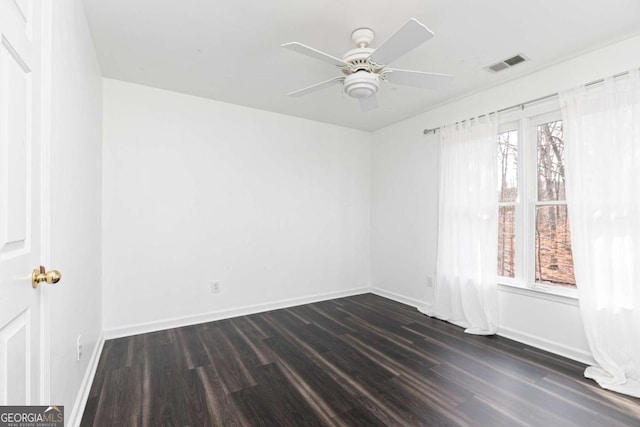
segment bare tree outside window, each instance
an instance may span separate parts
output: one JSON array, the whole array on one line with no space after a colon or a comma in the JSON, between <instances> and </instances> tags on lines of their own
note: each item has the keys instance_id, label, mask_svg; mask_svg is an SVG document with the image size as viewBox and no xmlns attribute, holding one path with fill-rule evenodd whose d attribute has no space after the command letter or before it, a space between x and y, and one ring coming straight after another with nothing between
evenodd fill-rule
<instances>
[{"instance_id":1,"label":"bare tree outside window","mask_svg":"<svg viewBox=\"0 0 640 427\"><path fill-rule=\"evenodd\" d=\"M569 221L565 196L564 151L564 146L562 120L537 125L537 202L535 210L535 282L575 287Z\"/></svg>"},{"instance_id":2,"label":"bare tree outside window","mask_svg":"<svg viewBox=\"0 0 640 427\"><path fill-rule=\"evenodd\" d=\"M517 166L518 162L518 132L514 130L498 134L498 169L500 173L500 179L498 191L499 199L498 244L498 275L505 277L515 277L515 213L518 194Z\"/></svg>"}]
</instances>

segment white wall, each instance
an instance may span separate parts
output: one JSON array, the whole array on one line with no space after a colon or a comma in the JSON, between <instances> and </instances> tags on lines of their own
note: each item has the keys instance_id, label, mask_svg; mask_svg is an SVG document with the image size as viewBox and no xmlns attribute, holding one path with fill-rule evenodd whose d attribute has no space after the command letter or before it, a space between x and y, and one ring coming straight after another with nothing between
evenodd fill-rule
<instances>
[{"instance_id":1,"label":"white wall","mask_svg":"<svg viewBox=\"0 0 640 427\"><path fill-rule=\"evenodd\" d=\"M102 78L81 0L54 0L53 4L53 33L51 179L51 265L47 266L62 271L62 281L50 289L51 301L51 402L64 405L67 419L69 420L84 378L90 368L89 362L102 333L101 260L101 180L102 158L101 150L102 102ZM82 334L83 356L78 363L75 357L76 338Z\"/></svg>"},{"instance_id":2,"label":"white wall","mask_svg":"<svg viewBox=\"0 0 640 427\"><path fill-rule=\"evenodd\" d=\"M427 288L427 278L435 273L437 238L437 145L434 136L423 136L423 129L432 128L534 99L640 66L640 35L518 79L448 104L374 133L372 151L372 209L371 218L372 238L372 286L379 292L415 305L430 304L432 288ZM587 362L590 357L576 302L562 298L556 298L500 287L500 333Z\"/></svg>"},{"instance_id":3,"label":"white wall","mask_svg":"<svg viewBox=\"0 0 640 427\"><path fill-rule=\"evenodd\" d=\"M104 322L111 336L259 310L273 306L365 290L369 285L370 137L368 133L118 81L104 79L103 267L104 271ZM212 294L209 286L214 279L221 282L221 293Z\"/></svg>"},{"instance_id":4,"label":"white wall","mask_svg":"<svg viewBox=\"0 0 640 427\"><path fill-rule=\"evenodd\" d=\"M430 300L433 288L427 285L435 273L438 230L438 146L433 134L426 137L412 135L413 128L407 130L392 125L373 134L372 153L372 212L371 229L372 285L379 290L390 292L389 296L419 307Z\"/></svg>"}]
</instances>

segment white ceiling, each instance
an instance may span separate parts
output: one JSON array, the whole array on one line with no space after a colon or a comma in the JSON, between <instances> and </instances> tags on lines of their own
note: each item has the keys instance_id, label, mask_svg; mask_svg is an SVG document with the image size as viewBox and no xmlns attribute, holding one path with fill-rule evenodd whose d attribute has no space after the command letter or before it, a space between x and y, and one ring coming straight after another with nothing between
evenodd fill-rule
<instances>
[{"instance_id":1,"label":"white ceiling","mask_svg":"<svg viewBox=\"0 0 640 427\"><path fill-rule=\"evenodd\" d=\"M640 33L640 0L395 0L229 0L84 0L103 75L107 77L363 130L376 130L472 92L499 84L576 55ZM340 75L331 65L280 48L281 43L297 41L337 56L352 48L350 33L355 28L366 26L376 31L375 47L411 17L417 18L435 33L435 37L392 64L396 68L452 74L456 77L448 89L433 91L385 84L378 93L379 110L365 113L360 111L357 101L342 94L340 85L299 98L286 97L286 93ZM496 74L486 72L485 67L520 52L532 60Z\"/></svg>"}]
</instances>

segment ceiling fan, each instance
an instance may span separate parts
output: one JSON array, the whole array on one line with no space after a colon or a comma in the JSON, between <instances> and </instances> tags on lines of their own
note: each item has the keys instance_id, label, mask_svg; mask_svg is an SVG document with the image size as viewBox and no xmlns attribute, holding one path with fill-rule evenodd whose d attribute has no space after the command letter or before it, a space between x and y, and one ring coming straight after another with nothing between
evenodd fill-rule
<instances>
[{"instance_id":1,"label":"ceiling fan","mask_svg":"<svg viewBox=\"0 0 640 427\"><path fill-rule=\"evenodd\" d=\"M387 65L433 37L434 33L416 19L412 18L376 48L368 47L376 35L371 28L358 28L352 32L351 39L358 47L347 51L341 59L298 42L287 43L280 46L293 51L332 64L340 69L343 75L319 83L287 94L288 96L299 97L338 84L342 84L344 93L359 100L362 111L369 111L378 108L376 94L380 87L380 82L385 82L427 89L437 89L450 83L453 77L449 75L388 68Z\"/></svg>"}]
</instances>

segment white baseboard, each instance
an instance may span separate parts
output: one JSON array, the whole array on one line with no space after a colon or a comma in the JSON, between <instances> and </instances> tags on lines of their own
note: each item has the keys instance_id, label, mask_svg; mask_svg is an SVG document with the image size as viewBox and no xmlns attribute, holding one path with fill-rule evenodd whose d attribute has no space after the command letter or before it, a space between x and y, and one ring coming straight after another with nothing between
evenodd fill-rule
<instances>
[{"instance_id":1,"label":"white baseboard","mask_svg":"<svg viewBox=\"0 0 640 427\"><path fill-rule=\"evenodd\" d=\"M311 303L332 299L356 295L370 292L370 287L362 287L346 290L317 294L309 296L286 299L260 304L239 307L225 310L165 319L157 321L141 323L132 325L105 330L105 339L110 339L128 336L185 326L253 314L257 313Z\"/></svg>"},{"instance_id":2,"label":"white baseboard","mask_svg":"<svg viewBox=\"0 0 640 427\"><path fill-rule=\"evenodd\" d=\"M99 336L90 359L81 384L72 410L70 415L67 419L67 427L74 427L79 426L81 421L98 365L99 360L101 355L105 340L104 333L101 333Z\"/></svg>"},{"instance_id":3,"label":"white baseboard","mask_svg":"<svg viewBox=\"0 0 640 427\"><path fill-rule=\"evenodd\" d=\"M578 348L573 347L520 331L511 328L499 327L497 335L507 338L574 360L590 365L594 365L595 361L590 353ZM415 307L420 311L424 313L425 302L389 291L373 287L371 293L402 303Z\"/></svg>"},{"instance_id":4,"label":"white baseboard","mask_svg":"<svg viewBox=\"0 0 640 427\"><path fill-rule=\"evenodd\" d=\"M426 303L417 299L404 296L393 292L378 288L372 287L370 290L371 293L411 306L417 308L423 307Z\"/></svg>"},{"instance_id":5,"label":"white baseboard","mask_svg":"<svg viewBox=\"0 0 640 427\"><path fill-rule=\"evenodd\" d=\"M497 335L507 338L565 357L589 365L593 365L596 363L591 354L581 349L569 346L543 338L510 328L499 327Z\"/></svg>"}]
</instances>

